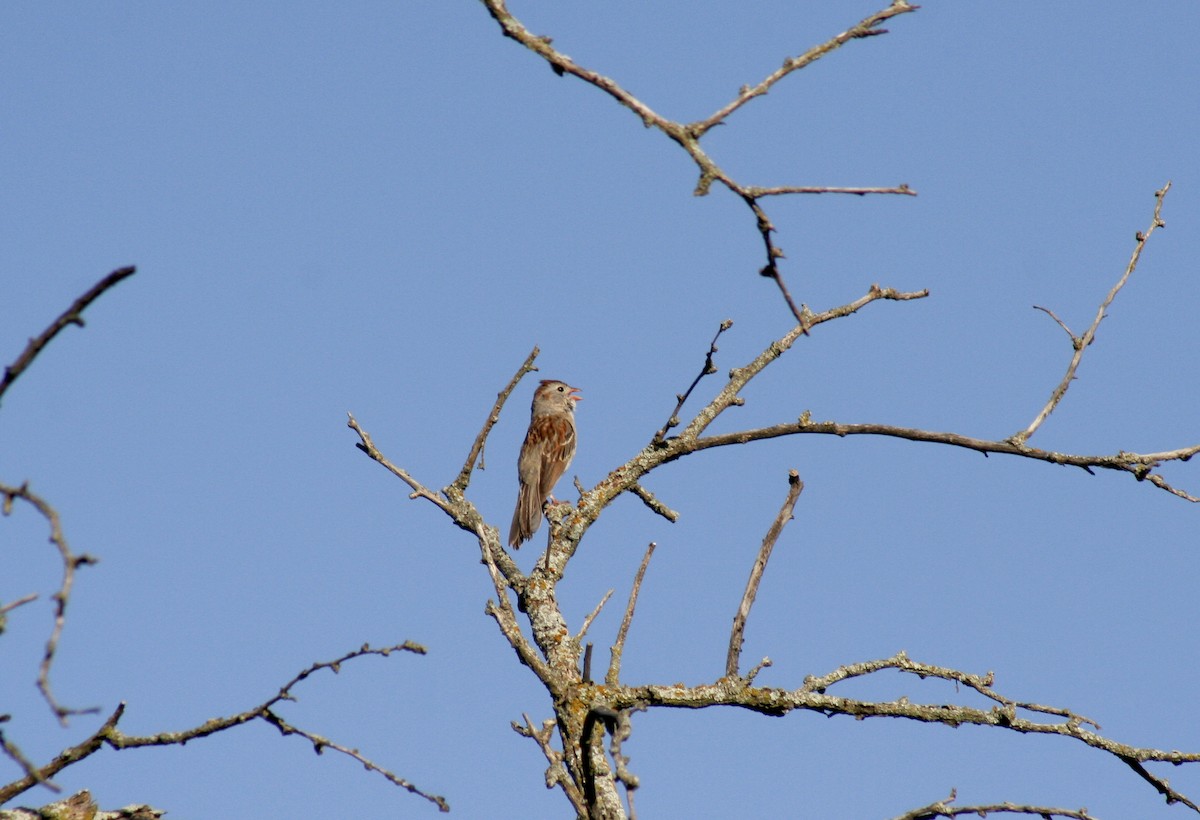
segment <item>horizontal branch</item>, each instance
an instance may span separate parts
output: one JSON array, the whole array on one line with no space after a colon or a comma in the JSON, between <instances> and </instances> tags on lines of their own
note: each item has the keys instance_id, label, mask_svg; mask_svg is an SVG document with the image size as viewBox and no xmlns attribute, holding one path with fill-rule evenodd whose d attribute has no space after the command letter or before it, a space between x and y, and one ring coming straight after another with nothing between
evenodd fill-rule
<instances>
[{"instance_id":1,"label":"horizontal branch","mask_svg":"<svg viewBox=\"0 0 1200 820\"><path fill-rule=\"evenodd\" d=\"M1084 808L1076 810L1008 802L980 805L970 805L954 806L950 805L957 797L953 789L949 797L910 811L894 819L897 820L933 820L937 818L973 817L982 818L995 814L1025 815L1045 820L1060 818L1067 820L1098 820Z\"/></svg>"},{"instance_id":2,"label":"horizontal branch","mask_svg":"<svg viewBox=\"0 0 1200 820\"><path fill-rule=\"evenodd\" d=\"M1145 480L1185 500L1196 502L1200 499L1172 486L1152 471L1163 463L1173 461L1186 462L1200 451L1200 444L1169 451L1142 454L1120 451L1111 455L1081 455L1044 450L1008 440L988 440L950 432L942 432L880 424L845 424L834 422L812 422L806 414L794 422L701 438L695 441L688 451L693 451L799 434L819 434L840 436L863 435L886 436L921 442L942 444L968 449L987 454L995 453L1022 457L1044 462L1078 467L1090 473L1095 469L1111 470L1129 473L1140 481Z\"/></svg>"},{"instance_id":3,"label":"horizontal branch","mask_svg":"<svg viewBox=\"0 0 1200 820\"><path fill-rule=\"evenodd\" d=\"M905 183L894 187L848 187L826 186L780 186L768 188L754 187L747 187L743 189L748 196L755 198L771 196L794 194L823 194L828 193L864 196L873 194L917 196L917 192Z\"/></svg>"},{"instance_id":4,"label":"horizontal branch","mask_svg":"<svg viewBox=\"0 0 1200 820\"><path fill-rule=\"evenodd\" d=\"M954 728L967 724L1030 734L1055 735L1068 738L1118 758L1145 779L1170 802L1180 802L1200 812L1193 800L1171 789L1167 782L1147 771L1142 763L1159 762L1175 764L1200 763L1200 753L1135 747L1102 736L1084 725L1099 726L1093 721L1061 708L1021 702L1002 696L993 689L992 675L982 677L910 660L903 652L889 658L843 667L823 677L808 677L801 689L789 690L755 687L738 678L725 677L716 683L692 687L679 684L620 687L610 685L603 690L603 702L612 709L661 707L693 709L730 706L779 717L796 710L814 711L827 716L847 716L859 719L883 717L942 724ZM837 697L825 690L839 681L891 669L923 678L937 678L965 684L997 703L990 710L942 703L917 703L906 697L880 702ZM1024 712L1062 717L1061 721L1048 723L1022 716Z\"/></svg>"}]
</instances>

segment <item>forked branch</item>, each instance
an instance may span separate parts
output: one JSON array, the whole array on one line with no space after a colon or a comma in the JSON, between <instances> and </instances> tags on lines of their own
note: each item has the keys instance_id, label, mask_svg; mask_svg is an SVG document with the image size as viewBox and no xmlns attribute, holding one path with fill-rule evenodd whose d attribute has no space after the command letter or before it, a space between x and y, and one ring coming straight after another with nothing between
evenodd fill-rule
<instances>
[{"instance_id":1,"label":"forked branch","mask_svg":"<svg viewBox=\"0 0 1200 820\"><path fill-rule=\"evenodd\" d=\"M0 787L0 805L38 784L49 780L63 770L93 754L105 745L115 749L180 745L256 720L262 720L274 726L284 735L297 735L308 740L318 753L331 749L355 759L366 768L383 776L390 782L437 805L440 811L449 811L449 806L444 798L423 791L410 782L371 761L358 751L292 725L274 710L280 703L297 700L292 690L311 675L323 669L337 672L344 663L369 655L388 656L395 652L426 653L425 647L410 641L383 648L373 648L366 644L332 661L313 663L281 687L278 693L257 706L237 714L213 719L193 728L177 732L164 732L147 736L127 735L117 727L126 709L126 703L120 704L97 731L80 743L63 751L53 760L11 783Z\"/></svg>"},{"instance_id":2,"label":"forked branch","mask_svg":"<svg viewBox=\"0 0 1200 820\"><path fill-rule=\"evenodd\" d=\"M1023 430L1009 438L1014 444L1023 445L1045 421L1061 401L1074 378L1085 351L1093 342L1100 324L1107 315L1107 311L1136 268L1142 252L1155 230L1165 226L1161 214L1164 199L1172 184L1169 180L1162 188L1155 192L1156 200L1151 223L1147 230L1136 232L1134 249L1122 275L1101 303L1091 324L1082 336L1076 337L1062 321L1048 308L1033 306L1047 313L1072 339L1073 354L1063 378L1054 389L1048 401L1031 423Z\"/></svg>"},{"instance_id":3,"label":"forked branch","mask_svg":"<svg viewBox=\"0 0 1200 820\"><path fill-rule=\"evenodd\" d=\"M917 193L906 184L891 187L805 186L778 186L767 188L742 184L733 179L700 145L701 138L716 125L725 123L732 114L754 98L765 94L784 77L806 67L851 41L886 34L881 24L894 17L920 8L903 0L894 0L890 5L864 18L844 31L798 56L785 59L783 65L754 86L743 86L735 98L705 119L690 123L677 122L664 117L612 79L580 65L552 46L552 37L534 35L507 8L505 0L481 0L505 34L546 60L557 75L570 74L597 88L637 115L644 126L657 129L681 147L697 166L699 177L693 193L699 196L707 195L714 182L719 182L743 201L751 211L765 248L766 263L759 272L775 282L797 323L804 327L803 311L791 296L777 263L785 254L773 241L774 226L758 200L766 196L830 193L856 195L880 194L913 196Z\"/></svg>"},{"instance_id":4,"label":"forked branch","mask_svg":"<svg viewBox=\"0 0 1200 820\"><path fill-rule=\"evenodd\" d=\"M38 668L37 687L61 725L66 726L68 717L72 715L97 713L97 708L74 709L64 706L55 697L50 681L50 674L66 621L67 608L70 601L77 568L97 563L97 559L87 554L75 554L71 549L63 531L58 513L47 501L30 491L27 484L16 487L0 484L0 494L3 498L1 510L5 516L11 514L14 500L21 499L35 508L46 520L50 529L49 541L57 548L62 566L62 573L59 587L52 597L54 604L54 621Z\"/></svg>"}]
</instances>

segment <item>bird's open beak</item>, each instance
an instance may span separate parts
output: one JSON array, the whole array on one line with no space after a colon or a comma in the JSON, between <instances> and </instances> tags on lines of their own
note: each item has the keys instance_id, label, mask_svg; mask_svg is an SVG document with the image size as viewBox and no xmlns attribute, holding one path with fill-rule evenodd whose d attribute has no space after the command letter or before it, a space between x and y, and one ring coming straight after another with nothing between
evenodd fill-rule
<instances>
[{"instance_id":1,"label":"bird's open beak","mask_svg":"<svg viewBox=\"0 0 1200 820\"><path fill-rule=\"evenodd\" d=\"M571 387L569 390L569 398L575 401L579 401L583 399L583 397L579 395L575 395L579 392L580 388Z\"/></svg>"}]
</instances>

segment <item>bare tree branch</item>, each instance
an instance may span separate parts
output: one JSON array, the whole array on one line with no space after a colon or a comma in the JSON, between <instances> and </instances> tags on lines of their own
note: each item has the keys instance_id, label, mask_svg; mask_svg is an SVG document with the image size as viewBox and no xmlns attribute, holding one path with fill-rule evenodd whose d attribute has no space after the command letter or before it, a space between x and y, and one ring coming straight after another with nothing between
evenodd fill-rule
<instances>
[{"instance_id":1,"label":"bare tree branch","mask_svg":"<svg viewBox=\"0 0 1200 820\"><path fill-rule=\"evenodd\" d=\"M550 37L533 35L508 9L504 0L481 0L505 35L517 41L547 61L557 75L570 74L603 91L637 115L645 126L657 129L680 146L692 159L700 173L693 194L706 196L715 180L741 198L753 214L765 247L766 263L759 273L774 280L798 324L805 326L802 309L793 300L776 263L785 254L773 241L774 226L758 201L763 196L790 194L839 193L858 195L875 194L916 195L907 184L891 188L877 187L788 186L769 188L742 185L729 176L700 146L700 140L711 128L726 121L730 115L755 97L766 94L773 85L788 75L807 66L852 40L863 39L886 33L879 25L893 17L919 9L904 0L895 0L887 7L868 16L841 33L795 57L786 59L782 66L754 87L743 86L736 98L704 120L686 124L664 118L612 79L577 64L570 58L552 47Z\"/></svg>"},{"instance_id":2,"label":"bare tree branch","mask_svg":"<svg viewBox=\"0 0 1200 820\"><path fill-rule=\"evenodd\" d=\"M825 42L811 48L799 56L786 59L782 66L753 87L743 86L736 98L706 119L689 125L691 132L698 138L716 125L723 123L728 116L755 97L767 94L771 87L789 74L806 67L854 39L863 39L871 36L885 34L887 30L878 28L882 23L895 16L918 10L918 6L911 5L903 0L896 0L887 8L868 16L855 25Z\"/></svg>"},{"instance_id":3,"label":"bare tree branch","mask_svg":"<svg viewBox=\"0 0 1200 820\"><path fill-rule=\"evenodd\" d=\"M508 557L499 543L498 531L493 528L477 532L482 555L497 594L496 601L488 600L484 613L493 618L523 664L527 665L544 683L553 677L550 669L522 633L508 596L508 589L521 590L527 588L527 579L514 568L506 579L497 565L497 556Z\"/></svg>"},{"instance_id":4,"label":"bare tree branch","mask_svg":"<svg viewBox=\"0 0 1200 820\"><path fill-rule=\"evenodd\" d=\"M623 651L641 587L649 562L657 546L655 542L650 542L640 564L633 583L625 612L614 644L611 649L610 664L606 677L606 685L615 686L619 684L619 678L621 662Z\"/></svg>"},{"instance_id":5,"label":"bare tree branch","mask_svg":"<svg viewBox=\"0 0 1200 820\"><path fill-rule=\"evenodd\" d=\"M950 726L975 725L1029 734L1058 735L1107 753L1129 765L1172 802L1179 802L1196 810L1194 802L1145 770L1144 763L1159 762L1175 764L1200 763L1200 754L1130 746L1104 737L1084 727L1096 723L1065 709L1015 701L993 691L991 676L981 677L910 660L903 652L889 658L842 667L826 676L807 678L803 687L792 691L749 686L737 678L726 677L713 684L690 687L674 684L608 688L606 701L612 709L658 707L698 709L716 706L733 706L777 717L798 709L856 718L889 717ZM840 681L889 669L897 670L923 678L938 678L966 684L998 703L989 710L943 703L914 703L906 695L891 701L873 702L829 695L825 689ZM1066 717L1060 722L1044 723L1021 716L1022 711Z\"/></svg>"},{"instance_id":6,"label":"bare tree branch","mask_svg":"<svg viewBox=\"0 0 1200 820\"><path fill-rule=\"evenodd\" d=\"M552 747L551 742L555 722L552 718L543 722L541 729L536 728L528 714L524 712L525 725L518 724L514 721L511 727L520 735L533 739L542 750L549 764L545 777L546 788L561 787L579 817L586 817L587 807L582 794L572 781L563 763L563 754Z\"/></svg>"},{"instance_id":7,"label":"bare tree branch","mask_svg":"<svg viewBox=\"0 0 1200 820\"><path fill-rule=\"evenodd\" d=\"M0 805L39 783L44 783L64 769L95 753L104 745L117 749L159 746L180 745L259 719L277 727L284 735L300 735L310 741L319 754L327 747L347 755L361 763L368 769L382 775L392 783L437 805L442 812L450 809L444 798L424 792L412 784L372 762L359 752L293 726L273 710L282 702L296 700L291 690L315 672L325 668L338 673L342 664L350 660L370 655L388 656L394 652L404 651L424 655L425 648L409 640L401 644L383 648L373 648L366 644L332 661L314 663L296 675L281 688L278 693L256 707L234 715L209 720L199 726L179 732L164 732L148 736L135 736L126 734L116 727L126 709L126 703L121 703L100 728L88 738L62 752L51 762L0 788Z\"/></svg>"},{"instance_id":8,"label":"bare tree branch","mask_svg":"<svg viewBox=\"0 0 1200 820\"><path fill-rule=\"evenodd\" d=\"M853 435L879 435L905 439L913 441L943 444L977 451L986 454L994 453L1012 455L1044 462L1078 467L1090 473L1095 468L1129 473L1140 481L1145 480L1185 500L1196 502L1200 499L1173 487L1152 471L1163 463L1173 461L1187 461L1200 452L1200 444L1169 451L1142 454L1120 451L1111 455L1085 455L1060 453L1017 444L1009 440L986 440L949 432L941 432L879 424L844 424L833 422L814 422L806 412L798 421L697 439L688 452L797 434L822 434L843 437Z\"/></svg>"},{"instance_id":9,"label":"bare tree branch","mask_svg":"<svg viewBox=\"0 0 1200 820\"><path fill-rule=\"evenodd\" d=\"M792 518L795 505L804 486L796 470L790 470L788 478L789 489L785 501L763 540L753 566L737 612L734 616L726 662L726 676L737 677L746 621L756 596L761 579L775 544L784 527Z\"/></svg>"},{"instance_id":10,"label":"bare tree branch","mask_svg":"<svg viewBox=\"0 0 1200 820\"><path fill-rule=\"evenodd\" d=\"M16 744L9 740L3 731L0 731L0 750L23 770L25 774L34 784L38 784L56 793L61 792L61 787L44 777L33 762L28 759ZM0 715L0 723L9 721L11 715Z\"/></svg>"},{"instance_id":11,"label":"bare tree branch","mask_svg":"<svg viewBox=\"0 0 1200 820\"><path fill-rule=\"evenodd\" d=\"M845 194L863 196L870 194L889 194L913 196L917 196L917 192L913 190L906 184L902 184L892 187L848 187L826 186L779 186L767 188L752 186L744 188L747 194L757 199L762 197L795 194L822 194L826 193Z\"/></svg>"},{"instance_id":12,"label":"bare tree branch","mask_svg":"<svg viewBox=\"0 0 1200 820\"><path fill-rule=\"evenodd\" d=\"M584 619L583 624L579 632L575 637L576 643L581 642L586 635L592 624L604 606L612 596L615 590L609 589L589 615Z\"/></svg>"},{"instance_id":13,"label":"bare tree branch","mask_svg":"<svg viewBox=\"0 0 1200 820\"><path fill-rule=\"evenodd\" d=\"M688 388L681 394L677 394L677 403L664 426L654 435L654 441L661 442L669 431L680 424L678 414L696 387L705 376L717 373L713 358L718 351L716 344L721 334L733 326L733 321L727 319L722 322L712 340L703 365L699 373Z\"/></svg>"},{"instance_id":14,"label":"bare tree branch","mask_svg":"<svg viewBox=\"0 0 1200 820\"><path fill-rule=\"evenodd\" d=\"M58 513L49 503L29 490L27 483L17 487L0 484L0 494L3 498L2 510L5 515L10 515L14 499L20 498L34 507L46 520L50 527L50 541L58 550L62 564L62 576L59 588L52 597L55 608L54 623L46 643L37 678L38 689L61 725L66 726L70 715L97 713L97 708L76 709L63 706L55 697L50 682L50 673L65 624L67 608L75 578L75 572L78 567L97 563L97 559L87 554L76 555L70 548L62 529Z\"/></svg>"},{"instance_id":15,"label":"bare tree branch","mask_svg":"<svg viewBox=\"0 0 1200 820\"><path fill-rule=\"evenodd\" d=\"M0 398L7 390L58 333L69 325L86 326L81 313L99 296L136 272L136 267L128 266L111 272L78 298L53 322L37 337L30 339L25 349L12 364L6 367L0 381Z\"/></svg>"},{"instance_id":16,"label":"bare tree branch","mask_svg":"<svg viewBox=\"0 0 1200 820\"><path fill-rule=\"evenodd\" d=\"M636 482L629 488L648 508L672 523L675 523L679 517L679 513L663 504L659 499L643 486Z\"/></svg>"},{"instance_id":17,"label":"bare tree branch","mask_svg":"<svg viewBox=\"0 0 1200 820\"><path fill-rule=\"evenodd\" d=\"M1049 314L1071 337L1074 352L1064 377L1055 388L1046 404L1027 428L1011 437L1013 443L1020 445L1025 443L1037 430L1059 404L1073 380L1086 348L1092 344L1099 326L1105 317L1107 310L1136 268L1142 252L1154 231L1165 226L1161 214L1164 199L1172 184L1169 180L1162 188L1155 192L1156 201L1151 223L1146 232L1137 232L1135 246L1125 271L1100 305L1092 323L1081 337L1075 337L1061 320L1046 308L1034 307Z\"/></svg>"},{"instance_id":18,"label":"bare tree branch","mask_svg":"<svg viewBox=\"0 0 1200 820\"><path fill-rule=\"evenodd\" d=\"M979 805L949 806L956 798L956 793L953 789L948 798L907 812L893 820L932 820L939 817L951 818L972 815L982 818L992 814L1022 814L1037 817L1043 820L1059 817L1069 820L1099 820L1084 809L1074 810L1052 807L1006 803Z\"/></svg>"},{"instance_id":19,"label":"bare tree branch","mask_svg":"<svg viewBox=\"0 0 1200 820\"><path fill-rule=\"evenodd\" d=\"M483 454L486 440L493 426L499 419L500 413L509 396L524 375L537 370L533 363L541 351L536 345L529 355L504 389L499 393L490 413L474 442L466 460L457 477L451 486L460 495L465 492L469 484L471 473L477 461L480 469L485 469Z\"/></svg>"}]
</instances>

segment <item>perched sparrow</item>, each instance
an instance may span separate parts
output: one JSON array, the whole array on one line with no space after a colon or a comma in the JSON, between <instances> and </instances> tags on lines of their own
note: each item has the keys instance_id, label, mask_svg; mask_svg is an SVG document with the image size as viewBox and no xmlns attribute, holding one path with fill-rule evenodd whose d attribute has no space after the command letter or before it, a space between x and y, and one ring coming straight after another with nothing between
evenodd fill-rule
<instances>
[{"instance_id":1,"label":"perched sparrow","mask_svg":"<svg viewBox=\"0 0 1200 820\"><path fill-rule=\"evenodd\" d=\"M543 380L535 392L532 403L531 420L518 460L519 491L508 541L514 549L530 538L540 525L544 503L574 457L577 443L574 416L575 403L583 397L576 395L578 389L556 380Z\"/></svg>"}]
</instances>

